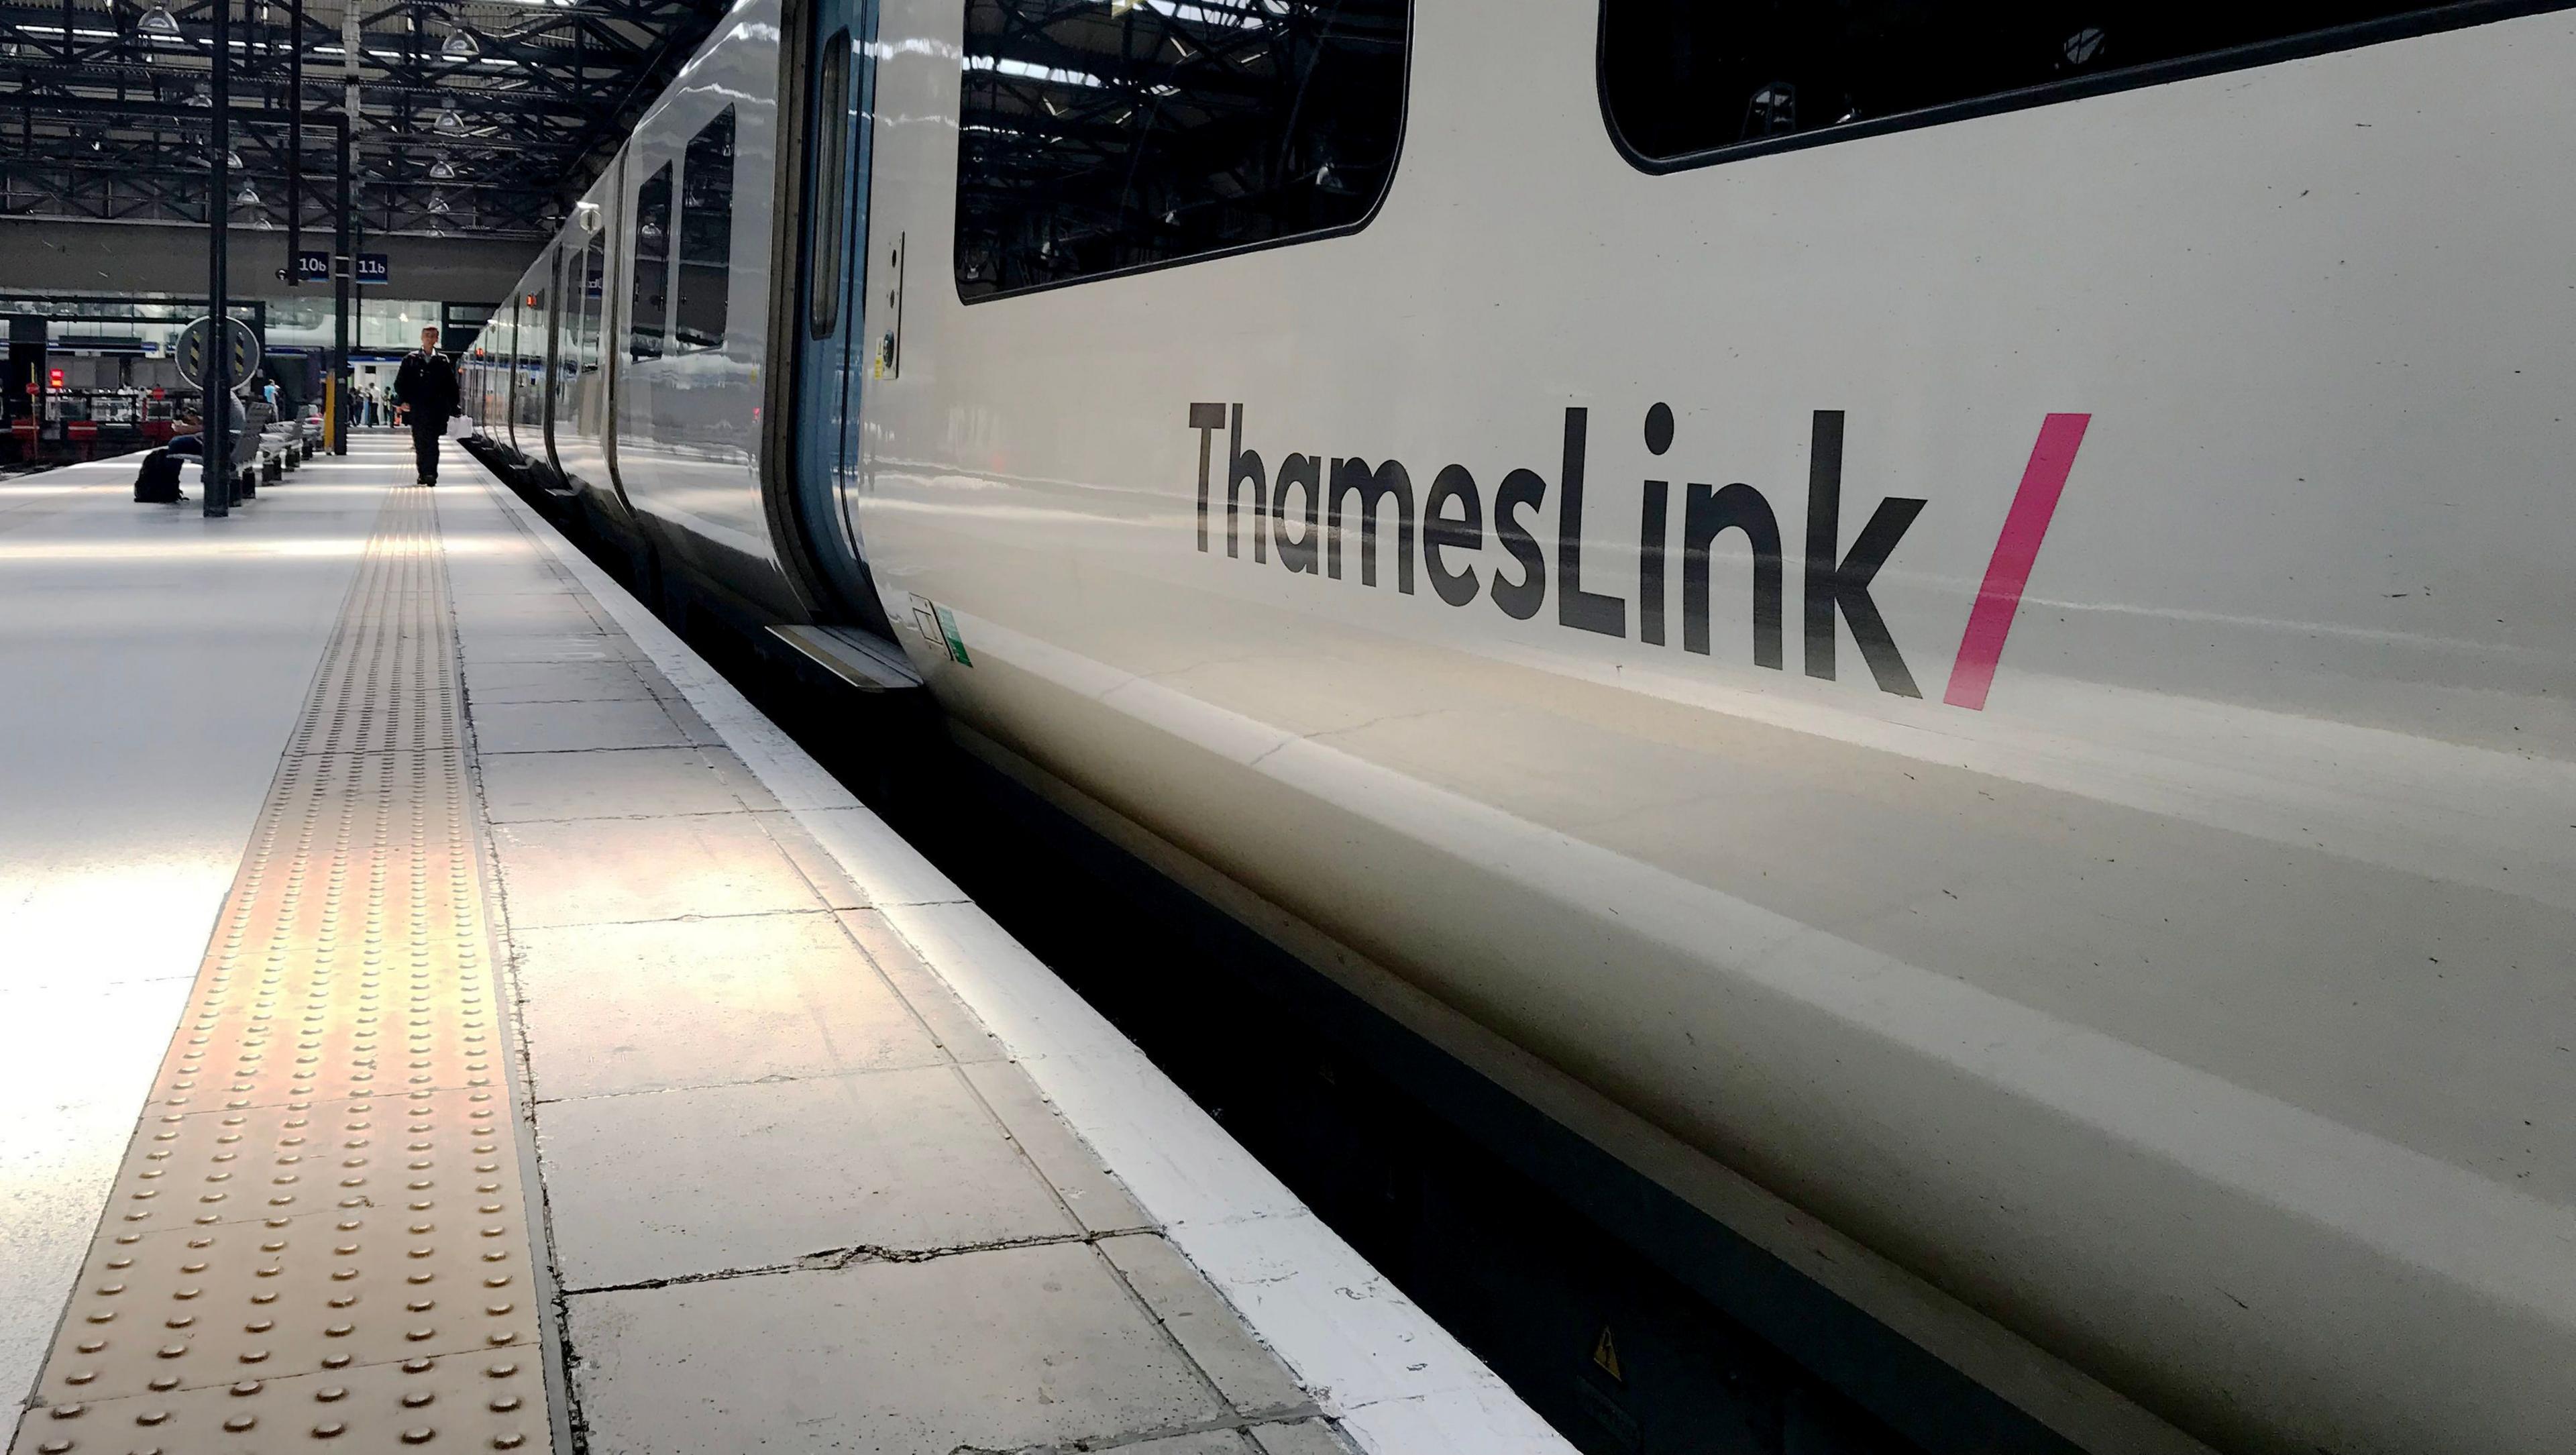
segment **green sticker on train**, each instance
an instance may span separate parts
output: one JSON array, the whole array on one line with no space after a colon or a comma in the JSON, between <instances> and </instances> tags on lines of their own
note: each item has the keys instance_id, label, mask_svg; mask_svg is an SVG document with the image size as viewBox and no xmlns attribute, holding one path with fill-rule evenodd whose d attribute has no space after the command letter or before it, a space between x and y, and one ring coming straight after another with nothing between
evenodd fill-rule
<instances>
[{"instance_id":1,"label":"green sticker on train","mask_svg":"<svg viewBox=\"0 0 2576 1455\"><path fill-rule=\"evenodd\" d=\"M973 664L962 639L955 617L946 607L933 605L944 643L951 659L960 665L972 668Z\"/></svg>"},{"instance_id":2,"label":"green sticker on train","mask_svg":"<svg viewBox=\"0 0 2576 1455\"><path fill-rule=\"evenodd\" d=\"M916 629L927 642L944 649L951 660L962 666L973 666L954 615L946 608L916 594L910 597L911 615Z\"/></svg>"}]
</instances>

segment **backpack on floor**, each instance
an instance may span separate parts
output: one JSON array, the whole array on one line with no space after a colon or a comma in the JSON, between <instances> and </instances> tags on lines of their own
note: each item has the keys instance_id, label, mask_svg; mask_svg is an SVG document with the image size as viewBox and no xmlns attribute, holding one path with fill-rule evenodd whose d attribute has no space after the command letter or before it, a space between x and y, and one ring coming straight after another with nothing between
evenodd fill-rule
<instances>
[{"instance_id":1,"label":"backpack on floor","mask_svg":"<svg viewBox=\"0 0 2576 1455\"><path fill-rule=\"evenodd\" d=\"M175 503L181 499L181 458L174 456L166 449L155 449L144 456L134 487L134 501L142 503Z\"/></svg>"}]
</instances>

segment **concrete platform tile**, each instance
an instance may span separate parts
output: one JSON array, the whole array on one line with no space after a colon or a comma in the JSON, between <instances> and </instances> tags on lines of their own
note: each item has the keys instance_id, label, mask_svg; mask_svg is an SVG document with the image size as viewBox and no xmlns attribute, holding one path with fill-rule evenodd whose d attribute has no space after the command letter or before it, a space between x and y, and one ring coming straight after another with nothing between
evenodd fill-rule
<instances>
[{"instance_id":1,"label":"concrete platform tile","mask_svg":"<svg viewBox=\"0 0 2576 1455\"><path fill-rule=\"evenodd\" d=\"M934 971L929 970L881 913L871 909L840 912L838 918L957 1062L968 1063L1007 1060L1007 1050Z\"/></svg>"},{"instance_id":2,"label":"concrete platform tile","mask_svg":"<svg viewBox=\"0 0 2576 1455\"><path fill-rule=\"evenodd\" d=\"M539 1098L555 1099L945 1063L947 1056L833 917L815 912L514 932L517 983L534 1087Z\"/></svg>"},{"instance_id":3,"label":"concrete platform tile","mask_svg":"<svg viewBox=\"0 0 2576 1455\"><path fill-rule=\"evenodd\" d=\"M1246 1436L1234 1430L1227 1429L1164 1437L1115 1446L1119 1455L1261 1455L1257 1448L1249 1443Z\"/></svg>"},{"instance_id":4,"label":"concrete platform tile","mask_svg":"<svg viewBox=\"0 0 2576 1455\"><path fill-rule=\"evenodd\" d=\"M579 594L525 593L477 596L457 599L453 611L461 635L468 641L514 635L596 635L605 630Z\"/></svg>"},{"instance_id":5,"label":"concrete platform tile","mask_svg":"<svg viewBox=\"0 0 2576 1455\"><path fill-rule=\"evenodd\" d=\"M709 916L754 914L822 908L810 885L747 813L648 819L599 819L495 825L494 842L512 930ZM585 755L564 755L547 761L564 761Z\"/></svg>"},{"instance_id":6,"label":"concrete platform tile","mask_svg":"<svg viewBox=\"0 0 2576 1455\"><path fill-rule=\"evenodd\" d=\"M731 1271L786 1268L811 1255L862 1248L918 1252L1075 1234L1079 1228L950 1066L549 1102L537 1108L538 1140L564 1287L577 1290Z\"/></svg>"},{"instance_id":7,"label":"concrete platform tile","mask_svg":"<svg viewBox=\"0 0 2576 1455\"><path fill-rule=\"evenodd\" d=\"M639 660L641 655L623 635L591 633L553 633L468 637L464 643L466 659L508 663L526 663Z\"/></svg>"},{"instance_id":8,"label":"concrete platform tile","mask_svg":"<svg viewBox=\"0 0 2576 1455\"><path fill-rule=\"evenodd\" d=\"M854 1451L944 1455L960 1448L1008 1450L1081 1441L1097 1447L1223 1419L1223 1408L1089 1250L1075 1244L969 1253L915 1264L886 1264L575 1297L568 1301L572 1341L581 1356L573 1372L594 1447L634 1455L700 1455L714 1451Z\"/></svg>"},{"instance_id":9,"label":"concrete platform tile","mask_svg":"<svg viewBox=\"0 0 2576 1455\"><path fill-rule=\"evenodd\" d=\"M805 809L799 816L811 833L862 876L876 904L903 903L919 904L964 902L968 895L920 855L870 810L863 807Z\"/></svg>"},{"instance_id":10,"label":"concrete platform tile","mask_svg":"<svg viewBox=\"0 0 2576 1455\"><path fill-rule=\"evenodd\" d=\"M750 767L728 747L712 744L699 746L698 752L713 768L719 778L747 808L757 811L781 810L783 805ZM643 669L649 682L655 680L649 669Z\"/></svg>"},{"instance_id":11,"label":"concrete platform tile","mask_svg":"<svg viewBox=\"0 0 2576 1455\"><path fill-rule=\"evenodd\" d=\"M1261 1424L1247 1431L1263 1455L1352 1455L1355 1447L1322 1418L1290 1422Z\"/></svg>"},{"instance_id":12,"label":"concrete platform tile","mask_svg":"<svg viewBox=\"0 0 2576 1455\"><path fill-rule=\"evenodd\" d=\"M690 744L721 745L724 741L722 734L706 721L688 701L656 673L652 676L657 689L654 695Z\"/></svg>"},{"instance_id":13,"label":"concrete platform tile","mask_svg":"<svg viewBox=\"0 0 2576 1455\"><path fill-rule=\"evenodd\" d=\"M1313 1398L1293 1380L1275 1353L1259 1341L1208 1280L1159 1234L1142 1234L1101 1240L1098 1247L1239 1412L1250 1417L1297 1416L1316 1412Z\"/></svg>"},{"instance_id":14,"label":"concrete platform tile","mask_svg":"<svg viewBox=\"0 0 2576 1455\"><path fill-rule=\"evenodd\" d=\"M477 748L484 754L674 747L689 745L684 733L661 705L653 701L611 700L579 702L477 703L471 714Z\"/></svg>"},{"instance_id":15,"label":"concrete platform tile","mask_svg":"<svg viewBox=\"0 0 2576 1455\"><path fill-rule=\"evenodd\" d=\"M481 775L490 821L498 823L742 812L747 806L703 752L688 747L667 748L519 756L499 753L481 760Z\"/></svg>"},{"instance_id":16,"label":"concrete platform tile","mask_svg":"<svg viewBox=\"0 0 2576 1455\"><path fill-rule=\"evenodd\" d=\"M493 703L635 700L651 700L653 695L631 664L599 662L551 663L468 663L465 668L469 705L476 710Z\"/></svg>"},{"instance_id":17,"label":"concrete platform tile","mask_svg":"<svg viewBox=\"0 0 2576 1455\"><path fill-rule=\"evenodd\" d=\"M815 887L817 892L832 909L868 908L870 900L842 869L837 860L800 825L795 815L785 810L769 810L756 814L763 827Z\"/></svg>"},{"instance_id":18,"label":"concrete platform tile","mask_svg":"<svg viewBox=\"0 0 2576 1455\"><path fill-rule=\"evenodd\" d=\"M575 583L549 565L522 560L494 559L470 562L451 555L449 562L449 585L451 597L459 603L520 597L567 597L575 593Z\"/></svg>"},{"instance_id":19,"label":"concrete platform tile","mask_svg":"<svg viewBox=\"0 0 2576 1455\"><path fill-rule=\"evenodd\" d=\"M464 572L457 571L451 563L450 596L457 602L499 600L515 597L565 597L576 593L576 584L553 571L516 565L487 566Z\"/></svg>"},{"instance_id":20,"label":"concrete platform tile","mask_svg":"<svg viewBox=\"0 0 2576 1455\"><path fill-rule=\"evenodd\" d=\"M1022 1067L1013 1061L990 1061L962 1065L961 1071L1088 1231L1139 1230L1156 1225L1092 1150L1039 1091Z\"/></svg>"}]
</instances>

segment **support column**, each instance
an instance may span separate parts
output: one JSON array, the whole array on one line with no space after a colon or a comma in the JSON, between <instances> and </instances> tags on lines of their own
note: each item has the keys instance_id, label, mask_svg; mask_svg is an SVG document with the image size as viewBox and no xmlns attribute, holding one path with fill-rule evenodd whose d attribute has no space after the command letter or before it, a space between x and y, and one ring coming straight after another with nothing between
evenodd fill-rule
<instances>
[{"instance_id":1,"label":"support column","mask_svg":"<svg viewBox=\"0 0 2576 1455\"><path fill-rule=\"evenodd\" d=\"M305 40L303 0L288 0L290 19L288 160L286 182L286 208L288 216L288 265L286 283L290 289L302 286L298 263L302 248L303 108L302 75Z\"/></svg>"},{"instance_id":2,"label":"support column","mask_svg":"<svg viewBox=\"0 0 2576 1455\"><path fill-rule=\"evenodd\" d=\"M216 0L211 9L211 100L209 160L210 191L206 202L209 228L209 331L203 363L204 408L201 414L205 481L202 493L202 514L210 518L228 516L230 499L230 419L231 357L227 301L229 185L230 11L232 0Z\"/></svg>"},{"instance_id":3,"label":"support column","mask_svg":"<svg viewBox=\"0 0 2576 1455\"><path fill-rule=\"evenodd\" d=\"M331 268L334 293L334 338L331 364L338 410L333 416L332 453L346 455L352 381L349 358L351 323L351 288L354 265L351 224L351 182L354 117L344 114L337 119L335 234Z\"/></svg>"}]
</instances>

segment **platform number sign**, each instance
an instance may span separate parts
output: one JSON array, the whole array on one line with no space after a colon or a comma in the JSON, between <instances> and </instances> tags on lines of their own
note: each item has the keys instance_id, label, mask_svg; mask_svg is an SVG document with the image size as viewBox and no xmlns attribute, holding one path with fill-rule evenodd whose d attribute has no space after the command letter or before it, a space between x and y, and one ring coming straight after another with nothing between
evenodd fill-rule
<instances>
[{"instance_id":1,"label":"platform number sign","mask_svg":"<svg viewBox=\"0 0 2576 1455\"><path fill-rule=\"evenodd\" d=\"M329 252L321 250L300 250L295 254L294 263L295 276L300 283L328 282L331 277Z\"/></svg>"},{"instance_id":2,"label":"platform number sign","mask_svg":"<svg viewBox=\"0 0 2576 1455\"><path fill-rule=\"evenodd\" d=\"M354 281L360 285L386 285L390 283L390 272L388 255L381 253L359 253L355 259Z\"/></svg>"}]
</instances>

